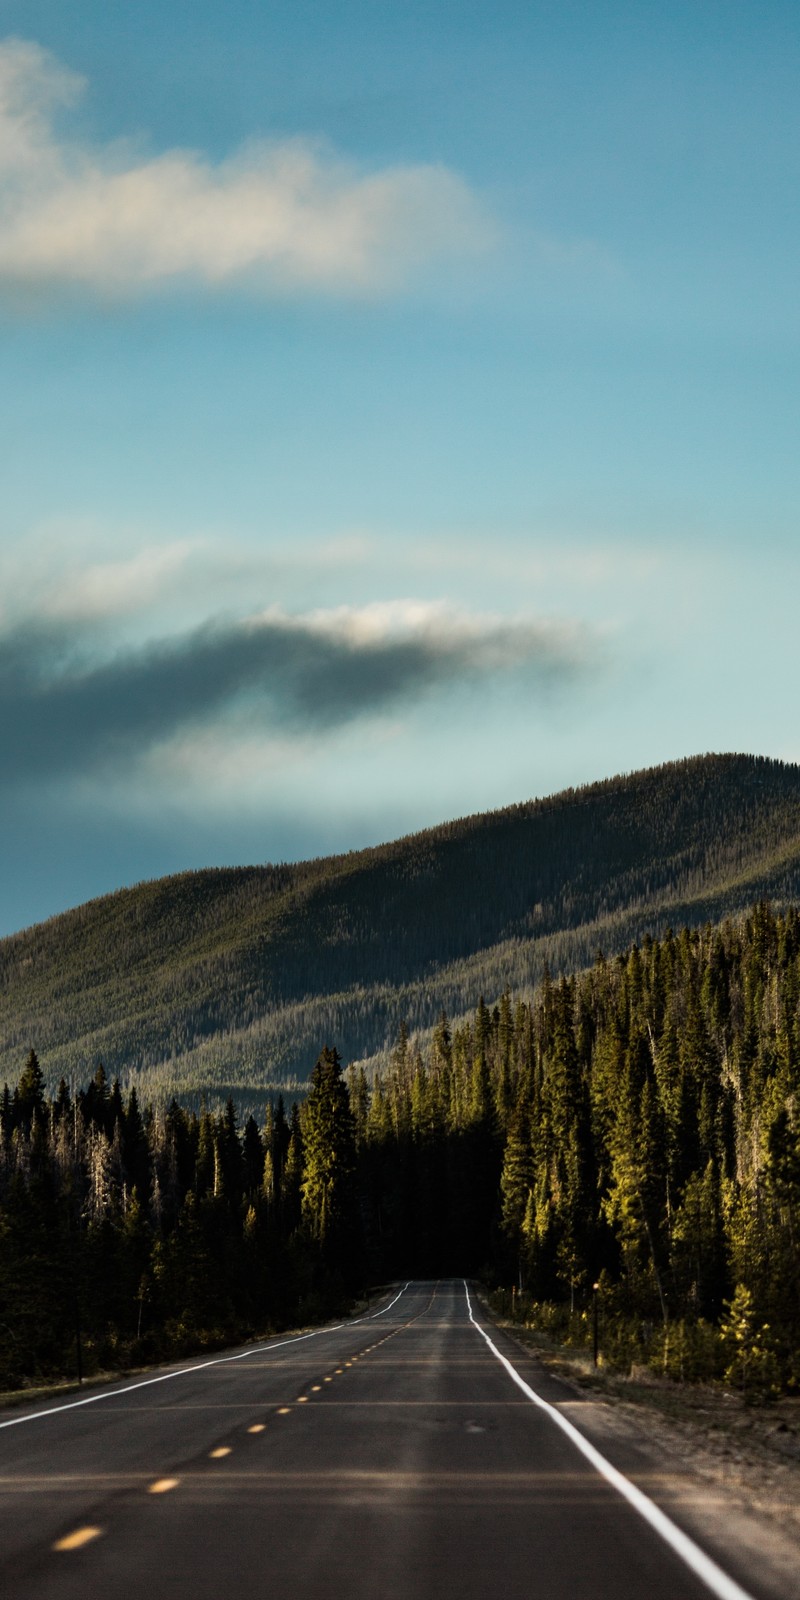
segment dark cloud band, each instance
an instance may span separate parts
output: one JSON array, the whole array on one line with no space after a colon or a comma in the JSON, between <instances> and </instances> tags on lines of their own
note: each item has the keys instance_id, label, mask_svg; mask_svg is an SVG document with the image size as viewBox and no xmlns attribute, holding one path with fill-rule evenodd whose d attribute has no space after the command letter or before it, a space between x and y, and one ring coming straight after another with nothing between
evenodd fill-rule
<instances>
[{"instance_id":1,"label":"dark cloud band","mask_svg":"<svg viewBox=\"0 0 800 1600\"><path fill-rule=\"evenodd\" d=\"M535 623L478 623L443 617L406 630L361 633L335 617L328 626L318 620L273 617L237 624L208 624L186 636L90 663L80 656L81 639L63 630L25 629L0 640L0 743L5 781L118 767L150 747L190 727L212 724L235 713L253 725L302 733L341 726L360 718L410 705L448 685L489 681L499 675L522 674L542 684L573 679L585 659L585 646L577 636Z\"/></svg>"}]
</instances>

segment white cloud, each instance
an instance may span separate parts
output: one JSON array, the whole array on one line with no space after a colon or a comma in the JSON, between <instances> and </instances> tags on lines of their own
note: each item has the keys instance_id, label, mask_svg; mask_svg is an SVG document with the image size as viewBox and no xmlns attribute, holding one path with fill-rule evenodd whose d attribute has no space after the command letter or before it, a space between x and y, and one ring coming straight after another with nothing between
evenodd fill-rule
<instances>
[{"instance_id":1,"label":"white cloud","mask_svg":"<svg viewBox=\"0 0 800 1600\"><path fill-rule=\"evenodd\" d=\"M360 606L341 605L292 616L279 607L271 607L250 625L277 625L307 634L319 635L353 650L379 649L413 643L442 658L452 657L460 662L470 661L476 671L510 668L535 660L544 666L557 664L561 670L568 661L574 664L584 655L588 639L584 627L569 620L502 616L498 613L470 612L445 600L410 598L371 602Z\"/></svg>"},{"instance_id":2,"label":"white cloud","mask_svg":"<svg viewBox=\"0 0 800 1600\"><path fill-rule=\"evenodd\" d=\"M41 610L47 615L78 620L101 619L137 613L159 599L166 588L170 589L198 548L198 542L188 540L161 547L146 548L130 558L122 561L97 563L67 576L44 599Z\"/></svg>"},{"instance_id":3,"label":"white cloud","mask_svg":"<svg viewBox=\"0 0 800 1600\"><path fill-rule=\"evenodd\" d=\"M98 148L55 136L53 112L77 100L83 82L36 44L11 38L0 45L0 280L15 286L79 286L113 296L137 294L182 281L213 289L238 283L259 291L314 290L347 294L374 293L401 285L411 271L434 257L483 249L493 240L493 226L460 176L440 165L399 166L365 174L323 147L301 140L251 144L216 165L197 152L175 149L149 160L137 159L121 144Z\"/></svg>"}]
</instances>

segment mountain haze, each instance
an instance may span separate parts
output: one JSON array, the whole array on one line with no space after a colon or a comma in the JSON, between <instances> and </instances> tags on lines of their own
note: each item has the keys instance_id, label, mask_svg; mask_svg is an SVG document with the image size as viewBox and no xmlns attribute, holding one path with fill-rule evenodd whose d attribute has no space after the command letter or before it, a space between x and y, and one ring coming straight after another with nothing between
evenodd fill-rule
<instances>
[{"instance_id":1,"label":"mountain haze","mask_svg":"<svg viewBox=\"0 0 800 1600\"><path fill-rule=\"evenodd\" d=\"M452 1016L472 1008L482 993L491 1003L507 985L521 996L531 991L547 964L554 973L577 969L649 932L719 920L767 896L777 906L800 897L800 767L743 755L711 755L671 764L437 827L377 848L298 864L190 872L122 890L0 941L0 1077L15 1082L27 1051L34 1046L51 1085L62 1075L83 1082L99 1064L153 1093L233 1095L244 1105L256 1104L268 1085L303 1085L323 1043L335 1043L346 1060L382 1054L395 1038L401 1020L424 1031L444 1008Z\"/></svg>"}]
</instances>

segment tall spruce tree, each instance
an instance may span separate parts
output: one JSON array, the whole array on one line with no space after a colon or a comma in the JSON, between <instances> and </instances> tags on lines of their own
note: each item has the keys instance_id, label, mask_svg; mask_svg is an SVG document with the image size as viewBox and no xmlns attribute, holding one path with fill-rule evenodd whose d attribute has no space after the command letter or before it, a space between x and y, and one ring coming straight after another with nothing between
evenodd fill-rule
<instances>
[{"instance_id":1,"label":"tall spruce tree","mask_svg":"<svg viewBox=\"0 0 800 1600\"><path fill-rule=\"evenodd\" d=\"M325 1046L313 1070L303 1117L305 1168L302 1186L302 1214L310 1235L318 1244L324 1261L351 1281L359 1276L361 1265L358 1243L358 1208L355 1181L356 1160L354 1128L347 1086L343 1077L341 1060L335 1049Z\"/></svg>"}]
</instances>

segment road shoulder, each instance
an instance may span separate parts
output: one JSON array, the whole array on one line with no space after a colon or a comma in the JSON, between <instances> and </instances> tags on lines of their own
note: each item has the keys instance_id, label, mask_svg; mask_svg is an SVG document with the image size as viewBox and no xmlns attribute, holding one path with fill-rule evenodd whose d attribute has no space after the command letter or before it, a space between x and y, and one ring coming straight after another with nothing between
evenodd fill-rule
<instances>
[{"instance_id":1,"label":"road shoulder","mask_svg":"<svg viewBox=\"0 0 800 1600\"><path fill-rule=\"evenodd\" d=\"M736 1398L685 1385L632 1382L600 1372L595 1377L576 1352L544 1348L527 1330L494 1320L483 1299L481 1320L494 1325L506 1343L507 1356L532 1386L561 1411L611 1461L743 1582L778 1600L800 1600L800 1403L792 1400L768 1407L750 1408Z\"/></svg>"}]
</instances>

